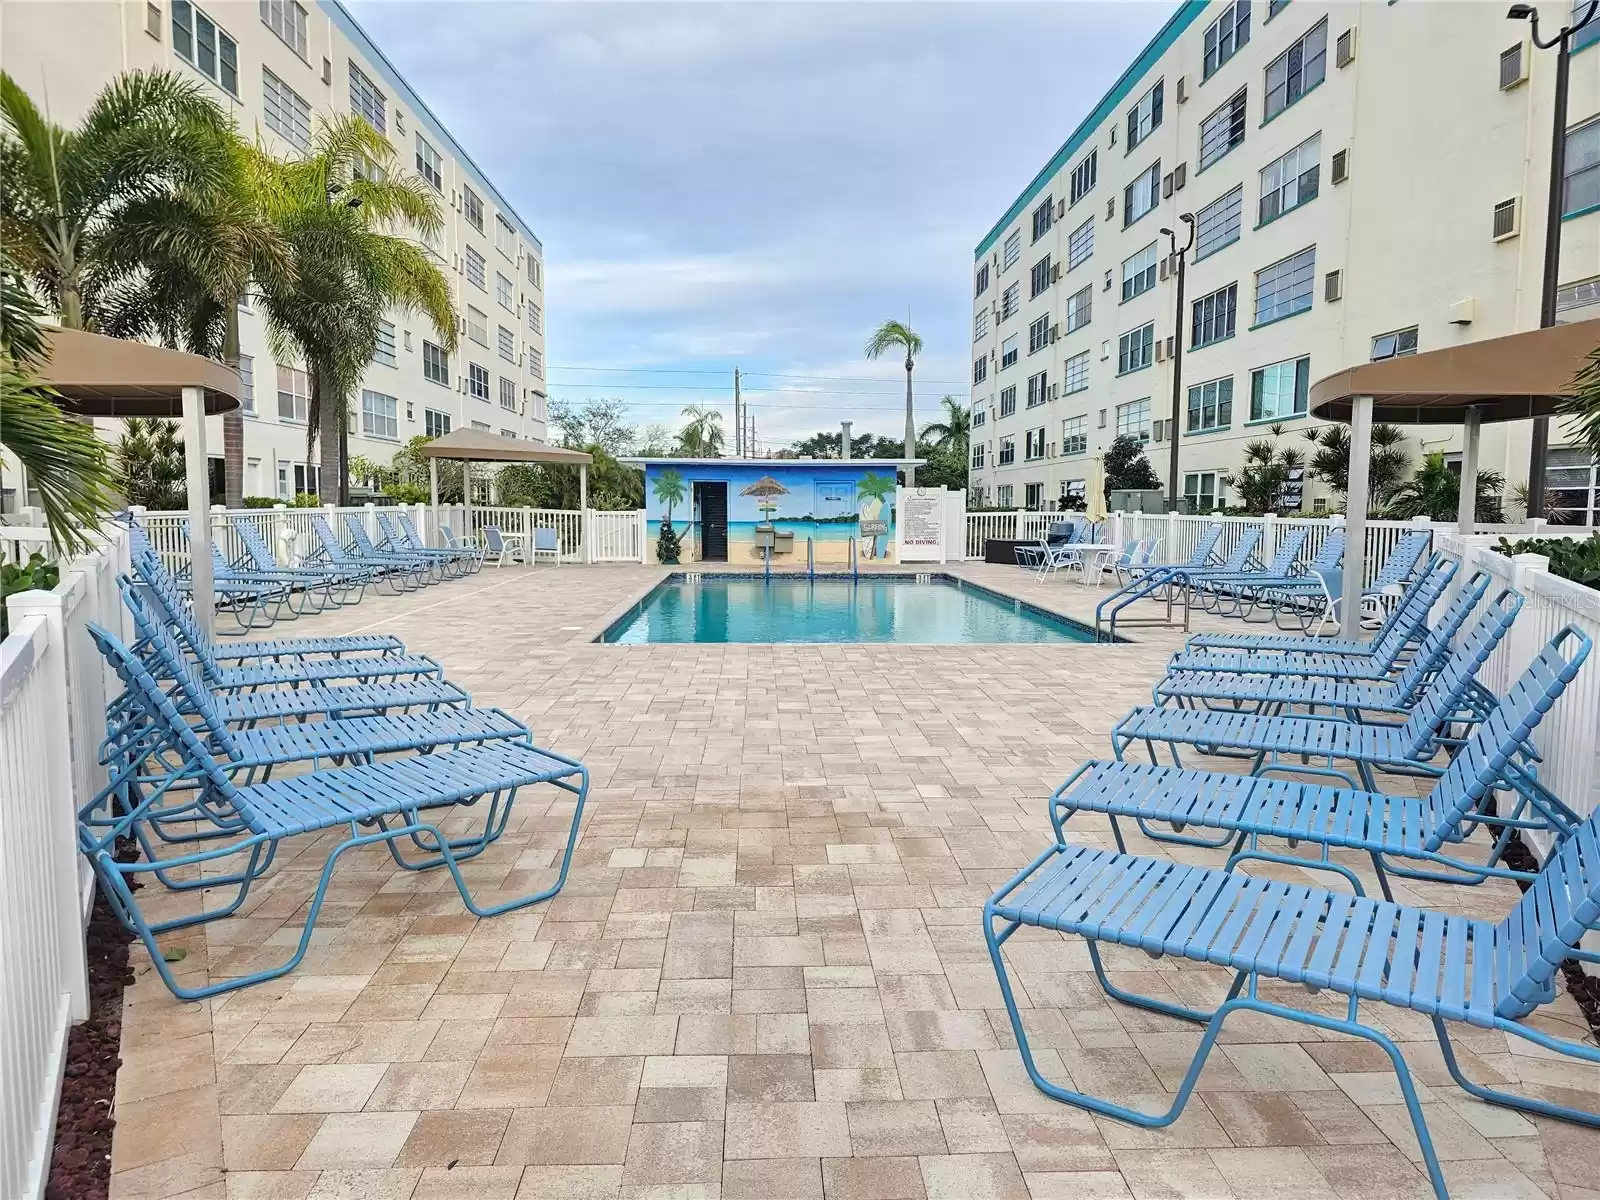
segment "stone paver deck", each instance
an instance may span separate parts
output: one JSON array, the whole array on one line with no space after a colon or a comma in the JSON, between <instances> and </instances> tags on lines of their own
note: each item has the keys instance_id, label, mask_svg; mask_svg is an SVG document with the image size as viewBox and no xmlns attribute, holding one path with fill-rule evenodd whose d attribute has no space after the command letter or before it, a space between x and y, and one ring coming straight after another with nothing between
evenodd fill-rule
<instances>
[{"instance_id":1,"label":"stone paver deck","mask_svg":"<svg viewBox=\"0 0 1600 1200\"><path fill-rule=\"evenodd\" d=\"M1085 757L1107 755L1111 723L1147 693L1178 636L1150 629L1125 646L598 646L590 639L659 575L655 567L508 569L280 627L285 636L380 630L440 659L452 681L529 721L541 742L584 761L594 777L582 838L566 890L546 906L482 922L466 915L444 878L399 872L380 848L342 862L309 957L292 975L202 1004L175 1002L137 945L124 1025L111 1194L118 1200L540 1200L618 1196L764 1200L950 1200L954 1198L1426 1196L1429 1192L1394 1080L1378 1048L1246 1014L1228 1024L1185 1115L1166 1131L1144 1131L1052 1102L1031 1086L1020 1064L979 930L983 899L1045 844L1047 794ZM1088 1090L1163 1107L1199 1038L1194 1028L1106 1002L1080 943L1020 934L1008 949L1044 1070ZM1592 1196L1600 1135L1478 1104L1450 1084L1425 1020L1375 1004L1364 1016L1404 1044L1455 1196ZM243 914L180 940L186 974L232 973L288 955L329 838L308 838L285 855ZM501 841L468 870L480 889L525 890L551 861L566 808L530 793ZM1461 1031L1477 1076L1600 1094L1600 1077L1491 1032ZM1112 950L1107 963L1121 983L1148 991L1215 994L1220 972ZM1013 569L967 564L951 570L1083 616L1095 595L1075 582L1034 583ZM1496 883L1473 889L1414 884L1400 898L1490 917L1504 914L1515 889ZM1552 1017L1574 1036L1582 1022L1565 996ZM1109 845L1108 826L1078 817L1076 832Z\"/></svg>"}]
</instances>

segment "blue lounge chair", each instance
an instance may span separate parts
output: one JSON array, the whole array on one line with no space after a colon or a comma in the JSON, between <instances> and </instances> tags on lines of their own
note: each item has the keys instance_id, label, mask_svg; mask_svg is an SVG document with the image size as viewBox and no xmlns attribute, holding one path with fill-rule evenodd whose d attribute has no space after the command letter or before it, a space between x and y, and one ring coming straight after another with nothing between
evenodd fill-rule
<instances>
[{"instance_id":1,"label":"blue lounge chair","mask_svg":"<svg viewBox=\"0 0 1600 1200\"><path fill-rule=\"evenodd\" d=\"M1361 1001L1388 1003L1431 1019L1451 1078L1480 1101L1597 1127L1600 1115L1553 1101L1493 1089L1466 1078L1454 1051L1447 1022L1461 1022L1513 1036L1588 1066L1600 1068L1600 1049L1523 1021L1555 996L1555 976L1566 958L1597 961L1579 942L1600 924L1600 818L1591 818L1566 840L1509 915L1495 923L1228 872L1072 845L1053 845L992 896L984 908L984 934L1023 1064L1036 1087L1056 1100L1145 1128L1165 1128L1182 1114L1225 1021L1235 1012L1254 1012L1363 1039L1383 1049L1395 1072L1436 1197L1446 1200L1448 1192L1423 1109L1401 1050L1389 1034L1360 1018ZM1083 937L1100 986L1117 1001L1206 1026L1189 1067L1167 1111L1151 1113L1049 1081L1035 1060L1003 958L1002 945L1023 926ZM1129 991L1108 979L1099 950L1100 942L1226 968L1236 973L1223 1001L1212 1011L1202 1011ZM1300 1008L1261 995L1262 979L1283 981L1347 998L1342 1014Z\"/></svg>"},{"instance_id":2,"label":"blue lounge chair","mask_svg":"<svg viewBox=\"0 0 1600 1200\"><path fill-rule=\"evenodd\" d=\"M1295 616L1302 630L1307 632L1315 625L1337 621L1342 600L1342 571L1336 561L1328 567L1316 567L1303 579L1286 581L1273 589L1267 599L1272 603L1274 616L1285 613ZM1405 586L1417 569L1417 564L1431 544L1432 534L1428 529L1405 533L1394 546L1371 583L1362 592L1362 605L1373 609L1378 622L1385 620L1390 606L1405 594ZM1343 530L1338 533L1342 546Z\"/></svg>"},{"instance_id":3,"label":"blue lounge chair","mask_svg":"<svg viewBox=\"0 0 1600 1200\"><path fill-rule=\"evenodd\" d=\"M1195 590L1204 608L1224 615L1230 615L1242 610L1244 598L1259 594L1261 588L1290 577L1309 533L1307 529L1295 528L1279 538L1272 561L1263 570L1235 575L1209 575L1195 582Z\"/></svg>"},{"instance_id":4,"label":"blue lounge chair","mask_svg":"<svg viewBox=\"0 0 1600 1200\"><path fill-rule=\"evenodd\" d=\"M1345 549L1345 532L1341 526L1328 531L1315 555L1302 566L1290 568L1275 579L1259 578L1245 595L1238 614L1246 620L1255 619L1253 613L1264 606L1275 624L1281 624L1280 615L1287 613L1294 617L1303 635L1312 628L1337 619L1340 592L1341 566Z\"/></svg>"},{"instance_id":5,"label":"blue lounge chair","mask_svg":"<svg viewBox=\"0 0 1600 1200\"><path fill-rule=\"evenodd\" d=\"M235 784L173 707L138 659L111 634L91 624L89 631L142 710L143 721L165 739L157 746L133 745L117 758L108 785L78 811L79 843L111 905L126 927L142 940L160 977L180 1000L200 999L287 974L305 957L337 861L346 851L383 842L397 863L410 871L445 866L469 912L486 918L535 904L556 894L564 884L578 835L589 781L582 764L544 749L500 743L271 780L242 787ZM159 943L161 933L226 917L238 911L284 840L325 831L344 833L327 852L296 948L284 963L240 977L190 987L178 980ZM490 906L475 902L458 865L480 853L504 832L518 791L547 782L576 798L555 880L543 889ZM197 789L201 799L239 823L237 841L155 861L117 862L117 841L154 813L173 810L167 794L175 787ZM234 897L218 909L153 923L143 914L132 882L142 874L170 885L237 888ZM452 842L421 810L436 806L471 804L486 800L483 830L477 836ZM180 768L147 774L149 757L158 750L178 757ZM234 873L184 881L183 876L233 860L244 862ZM421 859L408 859L402 851L402 839L424 849Z\"/></svg>"},{"instance_id":6,"label":"blue lounge chair","mask_svg":"<svg viewBox=\"0 0 1600 1200\"><path fill-rule=\"evenodd\" d=\"M1221 523L1212 523L1200 534L1189 558L1180 564L1155 564L1135 571L1136 579L1154 578L1176 571L1193 571L1213 566L1213 555L1223 532Z\"/></svg>"},{"instance_id":7,"label":"blue lounge chair","mask_svg":"<svg viewBox=\"0 0 1600 1200\"><path fill-rule=\"evenodd\" d=\"M457 541L449 526L440 524L441 536L448 548L458 551L470 565L470 572L475 573L482 568L484 556L483 547L469 541Z\"/></svg>"},{"instance_id":8,"label":"blue lounge chair","mask_svg":"<svg viewBox=\"0 0 1600 1200\"><path fill-rule=\"evenodd\" d=\"M312 518L313 531L321 547L314 557L314 561L348 573L363 573L376 592L382 590L381 585L388 583L392 595L413 591L421 586L420 571L416 566L406 567L391 559L376 560L357 556L347 550L324 516L319 514Z\"/></svg>"},{"instance_id":9,"label":"blue lounge chair","mask_svg":"<svg viewBox=\"0 0 1600 1200\"><path fill-rule=\"evenodd\" d=\"M440 530L445 544L444 548L452 553L459 564L463 575L473 573L481 568L481 555L476 549L458 544L451 535L448 527L440 525ZM416 528L410 515L402 508L397 515L400 528L404 536L404 543L413 549L426 549L426 543Z\"/></svg>"},{"instance_id":10,"label":"blue lounge chair","mask_svg":"<svg viewBox=\"0 0 1600 1200\"><path fill-rule=\"evenodd\" d=\"M1251 775L1285 771L1329 775L1374 791L1373 767L1410 774L1437 775L1445 769L1431 761L1455 743L1447 737L1447 728L1482 715L1472 696L1476 674L1509 629L1524 601L1521 595L1507 587L1485 607L1448 660L1426 686L1404 724L1361 723L1323 715L1316 716L1223 712L1190 708L1136 707L1117 723L1112 733L1113 752L1120 761L1131 744L1143 741L1155 763L1157 742L1167 744L1175 766L1182 767L1177 747L1190 745L1206 753L1242 752L1252 759ZM1335 760L1355 763L1356 776L1334 767ZM1326 766L1313 764L1310 759L1326 760Z\"/></svg>"},{"instance_id":11,"label":"blue lounge chair","mask_svg":"<svg viewBox=\"0 0 1600 1200\"><path fill-rule=\"evenodd\" d=\"M311 579L283 569L262 570L232 564L226 558L217 542L212 541L213 583L257 589L266 594L278 597L281 611L268 622L317 613L333 605L326 579Z\"/></svg>"},{"instance_id":12,"label":"blue lounge chair","mask_svg":"<svg viewBox=\"0 0 1600 1200\"><path fill-rule=\"evenodd\" d=\"M380 551L400 555L410 554L425 562L442 578L458 578L465 573L466 569L457 552L442 548L432 548L419 544L413 544L400 526L394 515L380 509L377 514L377 520L384 537L378 547Z\"/></svg>"},{"instance_id":13,"label":"blue lounge chair","mask_svg":"<svg viewBox=\"0 0 1600 1200\"><path fill-rule=\"evenodd\" d=\"M347 531L352 541L357 555L365 562L384 564L395 570L401 571L419 587L435 582L443 576L438 564L414 553L381 549L373 542L363 523L356 515L347 513L344 518Z\"/></svg>"},{"instance_id":14,"label":"blue lounge chair","mask_svg":"<svg viewBox=\"0 0 1600 1200\"><path fill-rule=\"evenodd\" d=\"M526 562L524 554L524 543L520 534L506 534L496 525L485 525L483 530L485 562L492 556L497 568L504 566L508 562Z\"/></svg>"},{"instance_id":15,"label":"blue lounge chair","mask_svg":"<svg viewBox=\"0 0 1600 1200\"><path fill-rule=\"evenodd\" d=\"M309 591L321 590L326 606L337 607L358 602L364 594L368 573L312 564L287 569L279 565L270 547L252 521L234 516L230 521L246 556L234 566L240 569L284 579Z\"/></svg>"}]
</instances>

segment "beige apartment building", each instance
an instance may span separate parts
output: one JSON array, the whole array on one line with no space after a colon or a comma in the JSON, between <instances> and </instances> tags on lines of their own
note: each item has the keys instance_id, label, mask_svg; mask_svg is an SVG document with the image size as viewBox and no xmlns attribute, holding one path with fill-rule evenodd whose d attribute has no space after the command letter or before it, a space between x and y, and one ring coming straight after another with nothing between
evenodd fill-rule
<instances>
[{"instance_id":1,"label":"beige apartment building","mask_svg":"<svg viewBox=\"0 0 1600 1200\"><path fill-rule=\"evenodd\" d=\"M533 231L340 3L330 0L6 0L0 4L0 63L58 124L76 124L105 83L124 70L166 68L200 80L235 117L242 132L287 157L306 147L320 116L355 112L392 141L399 161L438 191L447 222L439 238L425 245L452 283L461 323L458 350L446 354L426 319L393 313L352 408L349 453L383 463L410 437L470 427L538 441L546 438L544 251ZM306 463L307 380L298 363L274 361L260 316L247 305L241 309L242 373L246 391L244 493L283 498L318 489L316 462ZM210 419L207 444L219 472L223 445L220 417Z\"/></svg>"},{"instance_id":2,"label":"beige apartment building","mask_svg":"<svg viewBox=\"0 0 1600 1200\"><path fill-rule=\"evenodd\" d=\"M1282 425L1283 444L1306 448L1308 383L1356 363L1530 329L1538 326L1554 92L1555 54L1532 47L1527 22L1507 20L1505 3L1398 0L1329 4L1303 0L1185 2L980 242L974 258L971 488L976 500L1005 507L1048 508L1082 490L1090 460L1122 432L1138 436L1163 483L1176 433L1182 498L1202 510L1225 502L1245 445ZM1560 320L1600 315L1600 19L1580 36L1572 56L1563 205ZM1591 462L1552 428L1548 486L1573 521L1595 525L1600 499ZM1486 427L1482 465L1504 472L1510 488L1526 479L1531 427L1526 422ZM1167 228L1186 241L1183 213L1195 218L1181 315ZM1408 428L1410 455L1460 449L1450 429ZM1552 0L1538 6L1545 37L1586 9L1588 0ZM1184 333L1178 420L1172 423L1173 353L1179 321ZM1327 486L1307 479L1301 500L1308 513L1335 501Z\"/></svg>"}]
</instances>

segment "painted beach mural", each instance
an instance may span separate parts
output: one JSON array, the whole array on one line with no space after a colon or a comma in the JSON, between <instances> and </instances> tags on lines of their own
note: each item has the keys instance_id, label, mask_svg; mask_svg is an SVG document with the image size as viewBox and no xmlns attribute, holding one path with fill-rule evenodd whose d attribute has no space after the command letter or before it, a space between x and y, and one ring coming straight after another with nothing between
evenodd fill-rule
<instances>
[{"instance_id":1,"label":"painted beach mural","mask_svg":"<svg viewBox=\"0 0 1600 1200\"><path fill-rule=\"evenodd\" d=\"M863 460L768 460L756 461L675 459L644 461L648 549L647 558L654 562L664 520L670 522L682 562L717 561L757 566L764 563L767 545L773 546L773 566L805 565L807 540L811 539L816 564L835 566L848 564L850 540L856 539L859 563L894 561L895 464Z\"/></svg>"}]
</instances>

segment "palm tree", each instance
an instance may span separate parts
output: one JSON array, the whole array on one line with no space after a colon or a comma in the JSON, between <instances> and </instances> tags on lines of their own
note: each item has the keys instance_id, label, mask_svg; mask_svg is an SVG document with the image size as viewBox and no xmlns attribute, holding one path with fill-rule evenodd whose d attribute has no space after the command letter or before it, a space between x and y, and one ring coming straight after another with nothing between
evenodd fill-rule
<instances>
[{"instance_id":1,"label":"palm tree","mask_svg":"<svg viewBox=\"0 0 1600 1200\"><path fill-rule=\"evenodd\" d=\"M896 321L886 321L876 329L866 344L865 353L868 360L876 360L887 352L903 350L905 355L906 386L905 439L904 457L908 460L916 457L916 440L914 423L912 377L915 356L921 353L924 344L921 338L908 324ZM906 485L911 487L914 482L914 469L909 463L905 468Z\"/></svg>"},{"instance_id":2,"label":"palm tree","mask_svg":"<svg viewBox=\"0 0 1600 1200\"><path fill-rule=\"evenodd\" d=\"M1237 492L1240 504L1251 514L1258 515L1277 512L1280 508L1284 491L1294 471L1302 467L1305 460L1301 452L1291 447L1279 448L1278 441L1283 432L1282 426L1270 426L1270 437L1249 442L1243 449L1241 470L1224 475L1224 482Z\"/></svg>"},{"instance_id":3,"label":"palm tree","mask_svg":"<svg viewBox=\"0 0 1600 1200\"><path fill-rule=\"evenodd\" d=\"M303 361L309 378L307 458L320 437L322 495L346 496L341 444L348 405L375 351L380 320L392 309L424 315L447 351L457 347L456 314L448 281L423 246L388 229L430 240L444 227L438 195L424 181L396 169L397 154L391 143L359 117L346 115L321 122L305 155L280 164L255 147L251 156L262 210L294 252L295 276L289 285L259 280L269 341L279 361Z\"/></svg>"},{"instance_id":4,"label":"palm tree","mask_svg":"<svg viewBox=\"0 0 1600 1200\"><path fill-rule=\"evenodd\" d=\"M1442 452L1426 454L1423 463L1410 480L1400 485L1393 493L1387 511L1391 518L1408 519L1424 515L1433 521L1449 521L1457 519L1461 480L1457 473L1452 471ZM1504 477L1495 470L1479 470L1474 520L1499 524L1503 519L1501 495L1504 488Z\"/></svg>"},{"instance_id":5,"label":"palm tree","mask_svg":"<svg viewBox=\"0 0 1600 1200\"><path fill-rule=\"evenodd\" d=\"M157 418L131 418L124 422L122 432L116 447L116 456L122 494L127 503L157 510L180 510L186 508L186 468L183 444L176 421Z\"/></svg>"},{"instance_id":6,"label":"palm tree","mask_svg":"<svg viewBox=\"0 0 1600 1200\"><path fill-rule=\"evenodd\" d=\"M718 457L725 442L721 424L723 415L718 408L691 404L683 407L681 413L687 420L679 435L681 452L687 457Z\"/></svg>"},{"instance_id":7,"label":"palm tree","mask_svg":"<svg viewBox=\"0 0 1600 1200\"><path fill-rule=\"evenodd\" d=\"M1369 509L1381 506L1402 483L1410 466L1403 430L1391 424L1378 423L1372 429L1369 469ZM1305 430L1303 436L1315 447L1308 465L1311 475L1331 485L1342 497L1347 494L1350 450L1349 426L1340 424L1328 424L1317 429Z\"/></svg>"},{"instance_id":8,"label":"palm tree","mask_svg":"<svg viewBox=\"0 0 1600 1200\"><path fill-rule=\"evenodd\" d=\"M959 449L965 452L970 440L970 410L953 396L947 395L940 400L945 415L942 420L924 425L921 435L922 439L941 449L948 448Z\"/></svg>"},{"instance_id":9,"label":"palm tree","mask_svg":"<svg viewBox=\"0 0 1600 1200\"><path fill-rule=\"evenodd\" d=\"M109 332L137 257L131 263L123 224L133 213L149 214L183 190L214 195L226 180L227 165L222 146L229 119L195 80L164 71L130 71L103 88L78 128L67 130L50 122L10 75L0 71L0 214L7 248L67 328Z\"/></svg>"}]
</instances>

